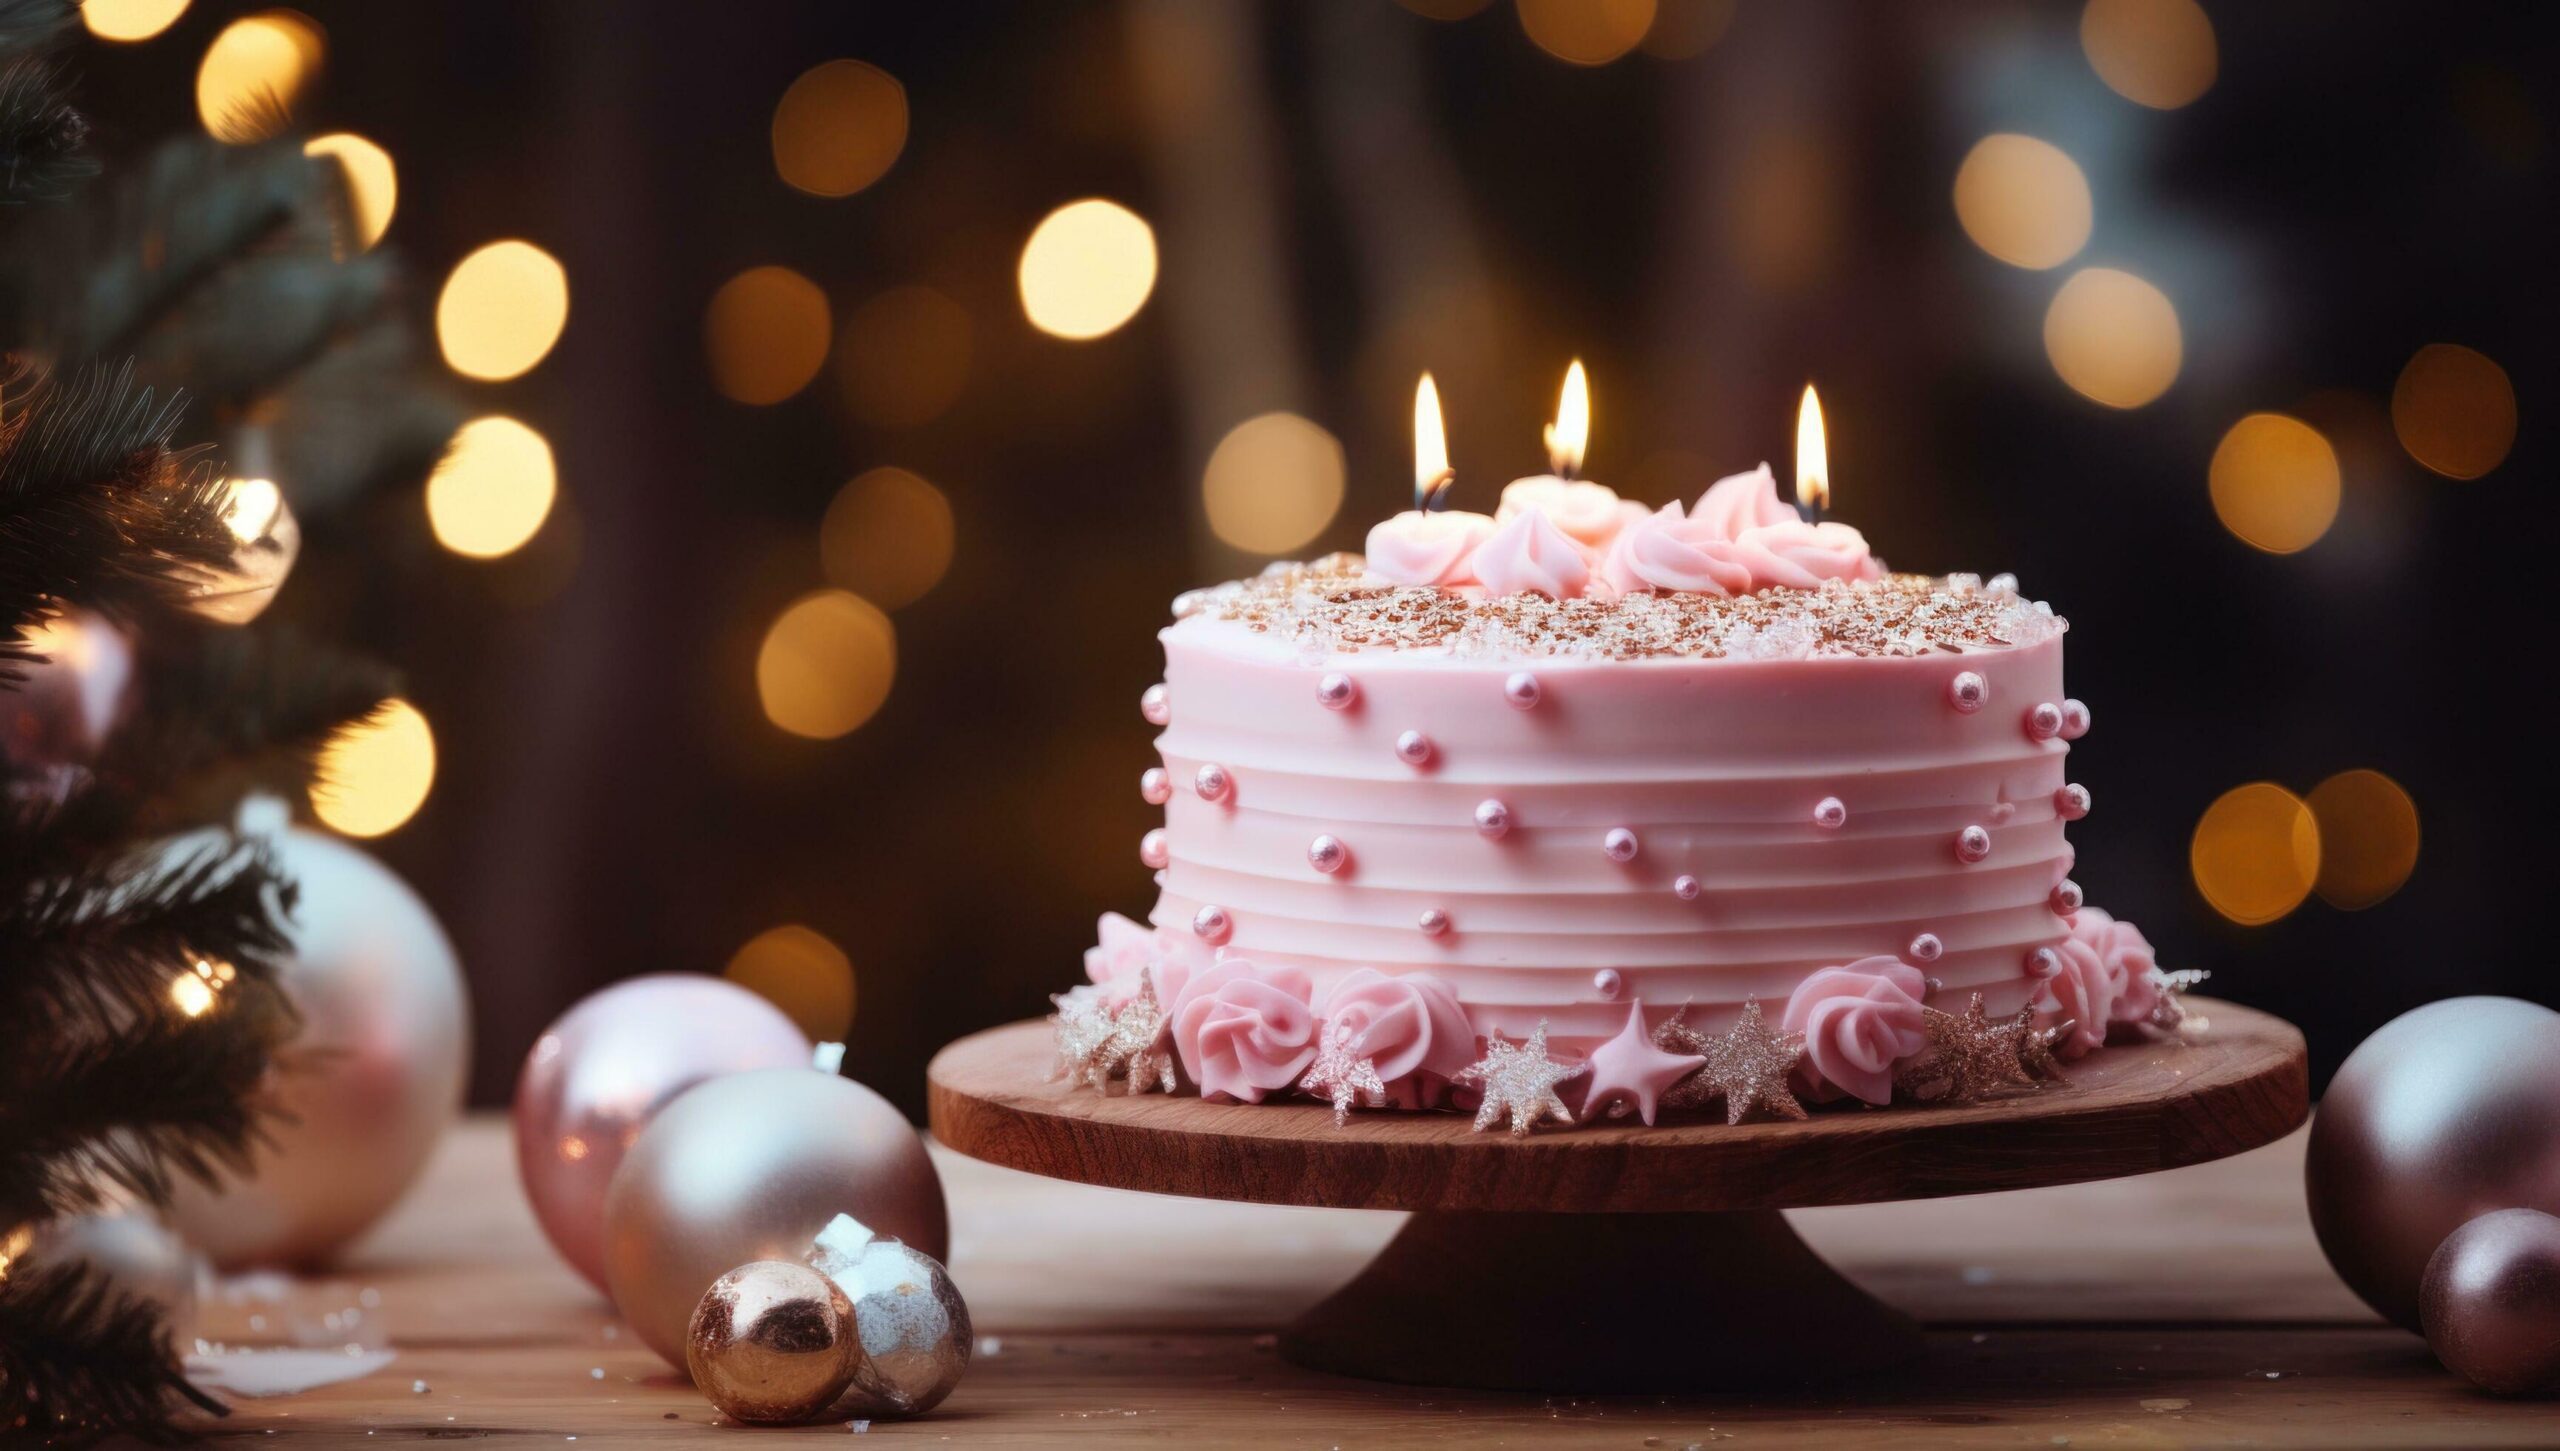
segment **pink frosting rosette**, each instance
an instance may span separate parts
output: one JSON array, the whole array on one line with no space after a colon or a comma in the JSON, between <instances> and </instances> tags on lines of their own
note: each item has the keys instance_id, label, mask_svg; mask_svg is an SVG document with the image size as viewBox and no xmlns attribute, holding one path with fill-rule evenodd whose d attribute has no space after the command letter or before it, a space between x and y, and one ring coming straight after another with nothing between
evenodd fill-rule
<instances>
[{"instance_id":1,"label":"pink frosting rosette","mask_svg":"<svg viewBox=\"0 0 2560 1451\"><path fill-rule=\"evenodd\" d=\"M1478 512L1446 510L1401 512L1371 528L1365 544L1368 572L1404 585L1455 586L1469 582L1468 560L1495 527L1494 520Z\"/></svg>"},{"instance_id":2,"label":"pink frosting rosette","mask_svg":"<svg viewBox=\"0 0 2560 1451\"><path fill-rule=\"evenodd\" d=\"M1694 593L1723 597L1743 592L1750 588L1751 572L1735 544L1704 521L1686 513L1677 500L1622 529L1598 571L1599 580L1620 594L1649 590Z\"/></svg>"},{"instance_id":3,"label":"pink frosting rosette","mask_svg":"<svg viewBox=\"0 0 2560 1451\"><path fill-rule=\"evenodd\" d=\"M2073 939L2094 951L2106 967L2117 994L2112 1007L2112 1022L2147 1022L2158 1003L2163 984L2152 945L2138 928L2098 908L2084 905L2074 916L2071 929Z\"/></svg>"},{"instance_id":4,"label":"pink frosting rosette","mask_svg":"<svg viewBox=\"0 0 2560 1451\"><path fill-rule=\"evenodd\" d=\"M1605 485L1548 476L1515 480L1504 488L1493 520L1498 527L1528 512L1543 512L1563 533L1595 553L1607 547L1628 517L1621 497Z\"/></svg>"},{"instance_id":5,"label":"pink frosting rosette","mask_svg":"<svg viewBox=\"0 0 2560 1451\"><path fill-rule=\"evenodd\" d=\"M2035 1002L2056 1020L2071 1020L2072 1030L2055 1046L2060 1057L2076 1058L2102 1045L2121 984L2097 950L2075 936L2066 938L2054 948L2061 960L2061 971L2044 983Z\"/></svg>"},{"instance_id":6,"label":"pink frosting rosette","mask_svg":"<svg viewBox=\"0 0 2560 1451\"><path fill-rule=\"evenodd\" d=\"M1922 999L1927 981L1920 971L1889 956L1873 956L1844 966L1821 969L1804 980L1790 997L1781 1024L1786 1031L1803 1033L1806 1045L1804 1068L1817 1093L1829 1098L1844 1093L1880 1106L1891 1099L1894 1063L1919 1053L1927 1043Z\"/></svg>"},{"instance_id":7,"label":"pink frosting rosette","mask_svg":"<svg viewBox=\"0 0 2560 1451\"><path fill-rule=\"evenodd\" d=\"M1721 539L1736 540L1750 529L1798 520L1796 508L1780 499L1773 473L1765 462L1752 471L1724 477L1709 487L1690 511L1690 517Z\"/></svg>"},{"instance_id":8,"label":"pink frosting rosette","mask_svg":"<svg viewBox=\"0 0 2560 1451\"><path fill-rule=\"evenodd\" d=\"M1476 1035L1452 989L1427 974L1392 976L1364 967L1342 978L1328 994L1320 1010L1326 1032L1339 1024L1352 1030L1354 1053L1369 1058L1392 1099L1401 1107L1420 1107L1437 1082L1450 1080L1476 1060Z\"/></svg>"},{"instance_id":9,"label":"pink frosting rosette","mask_svg":"<svg viewBox=\"0 0 2560 1451\"><path fill-rule=\"evenodd\" d=\"M1535 592L1560 600L1582 596L1590 579L1590 565L1582 547L1541 509L1531 508L1513 515L1482 542L1473 555L1467 569L1491 597Z\"/></svg>"},{"instance_id":10,"label":"pink frosting rosette","mask_svg":"<svg viewBox=\"0 0 2560 1451\"><path fill-rule=\"evenodd\" d=\"M1193 933L1174 928L1145 926L1117 913L1104 913L1097 923L1097 945L1085 951L1084 960L1089 980L1101 990L1105 1005L1116 1010L1137 996L1142 972L1152 966L1159 1000L1169 1006L1193 972L1210 964L1213 952Z\"/></svg>"},{"instance_id":11,"label":"pink frosting rosette","mask_svg":"<svg viewBox=\"0 0 2560 1451\"><path fill-rule=\"evenodd\" d=\"M1225 958L1189 979L1171 1008L1171 1035L1182 1068L1204 1096L1257 1104L1267 1094L1292 1087L1316 1056L1318 1023L1310 1004L1313 984L1303 971L1286 967L1264 968L1242 958Z\"/></svg>"},{"instance_id":12,"label":"pink frosting rosette","mask_svg":"<svg viewBox=\"0 0 2560 1451\"><path fill-rule=\"evenodd\" d=\"M1746 530L1736 539L1736 549L1751 571L1754 589L1781 586L1810 589L1829 579L1863 581L1881 578L1883 571L1858 529L1835 521L1811 524L1791 519Z\"/></svg>"}]
</instances>

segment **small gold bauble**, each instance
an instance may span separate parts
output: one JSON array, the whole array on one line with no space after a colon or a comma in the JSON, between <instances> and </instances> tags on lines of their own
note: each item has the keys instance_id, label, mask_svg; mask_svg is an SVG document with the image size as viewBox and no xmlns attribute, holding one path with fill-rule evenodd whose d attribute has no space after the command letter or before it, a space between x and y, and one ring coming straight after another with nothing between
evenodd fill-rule
<instances>
[{"instance_id":1,"label":"small gold bauble","mask_svg":"<svg viewBox=\"0 0 2560 1451\"><path fill-rule=\"evenodd\" d=\"M705 1293L690 1320L684 1361L695 1384L721 1412L746 1423L787 1423L809 1420L825 1410L850 1384L864 1357L851 1303L830 1279L807 1266L781 1261L755 1261L722 1274Z\"/></svg>"}]
</instances>

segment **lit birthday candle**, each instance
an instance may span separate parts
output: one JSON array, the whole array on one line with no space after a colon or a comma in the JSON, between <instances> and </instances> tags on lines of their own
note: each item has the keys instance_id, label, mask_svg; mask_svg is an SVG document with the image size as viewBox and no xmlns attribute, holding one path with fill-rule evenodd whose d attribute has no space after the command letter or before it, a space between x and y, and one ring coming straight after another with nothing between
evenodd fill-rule
<instances>
[{"instance_id":1,"label":"lit birthday candle","mask_svg":"<svg viewBox=\"0 0 2560 1451\"><path fill-rule=\"evenodd\" d=\"M1603 549L1631 516L1613 489L1578 478L1590 437L1591 419L1587 380L1578 358L1569 366L1559 398L1556 419L1543 430L1551 469L1548 475L1518 479L1505 487L1494 519L1500 525L1531 509L1542 512L1565 534L1588 549ZM1633 514L1649 512L1637 506Z\"/></svg>"},{"instance_id":2,"label":"lit birthday candle","mask_svg":"<svg viewBox=\"0 0 2560 1451\"><path fill-rule=\"evenodd\" d=\"M1470 582L1467 567L1476 548L1493 531L1494 521L1483 514L1443 508L1455 475L1449 464L1444 424L1435 383L1427 372L1420 378L1414 406L1415 508L1397 514L1373 527L1365 541L1369 572L1403 584L1453 586Z\"/></svg>"}]
</instances>

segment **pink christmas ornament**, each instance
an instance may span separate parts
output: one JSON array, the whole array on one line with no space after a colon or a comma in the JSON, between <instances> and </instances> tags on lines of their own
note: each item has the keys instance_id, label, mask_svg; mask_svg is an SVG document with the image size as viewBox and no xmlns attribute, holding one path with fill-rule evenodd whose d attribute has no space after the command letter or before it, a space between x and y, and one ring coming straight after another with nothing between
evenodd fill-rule
<instances>
[{"instance_id":1,"label":"pink christmas ornament","mask_svg":"<svg viewBox=\"0 0 2560 1451\"><path fill-rule=\"evenodd\" d=\"M606 1191L629 1143L666 1103L692 1085L732 1072L808 1065L813 1045L787 1015L760 995L721 978L666 972L630 979L598 991L577 1003L539 1036L520 1072L512 1115L519 1173L536 1218L555 1249L591 1284L604 1288L603 1214Z\"/></svg>"}]
</instances>

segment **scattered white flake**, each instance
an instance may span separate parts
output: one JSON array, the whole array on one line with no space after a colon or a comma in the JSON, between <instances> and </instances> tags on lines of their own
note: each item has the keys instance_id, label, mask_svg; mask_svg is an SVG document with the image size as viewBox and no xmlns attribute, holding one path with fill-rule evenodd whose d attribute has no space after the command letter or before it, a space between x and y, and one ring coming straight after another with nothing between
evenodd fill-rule
<instances>
[{"instance_id":1,"label":"scattered white flake","mask_svg":"<svg viewBox=\"0 0 2560 1451\"><path fill-rule=\"evenodd\" d=\"M994 1356L1000 1353L1002 1346L1001 1337L989 1335L979 1337L976 1344L976 1353L980 1356Z\"/></svg>"},{"instance_id":2,"label":"scattered white flake","mask_svg":"<svg viewBox=\"0 0 2560 1451\"><path fill-rule=\"evenodd\" d=\"M849 1430L855 1435L867 1434L872 1424L869 1419L855 1419L847 1423Z\"/></svg>"},{"instance_id":3,"label":"scattered white flake","mask_svg":"<svg viewBox=\"0 0 2560 1451\"><path fill-rule=\"evenodd\" d=\"M591 1368L589 1375L592 1380L601 1381L605 1376L605 1372L601 1366Z\"/></svg>"},{"instance_id":4,"label":"scattered white flake","mask_svg":"<svg viewBox=\"0 0 2560 1451\"><path fill-rule=\"evenodd\" d=\"M428 1383L422 1379L415 1379L412 1384L412 1394L427 1394L430 1388Z\"/></svg>"}]
</instances>

